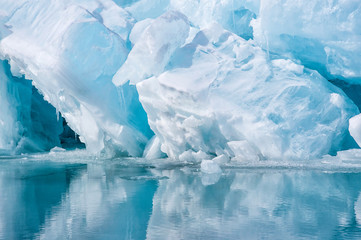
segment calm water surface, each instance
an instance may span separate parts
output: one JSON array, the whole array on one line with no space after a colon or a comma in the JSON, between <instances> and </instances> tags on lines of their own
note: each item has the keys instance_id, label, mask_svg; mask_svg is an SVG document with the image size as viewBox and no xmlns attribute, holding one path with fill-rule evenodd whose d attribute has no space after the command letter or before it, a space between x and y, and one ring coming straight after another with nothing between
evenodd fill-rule
<instances>
[{"instance_id":1,"label":"calm water surface","mask_svg":"<svg viewBox=\"0 0 361 240\"><path fill-rule=\"evenodd\" d=\"M200 172L198 166L186 165L170 165L156 166L144 164L134 164L122 160L93 162L74 162L42 160L10 159L2 158L0 162L0 239L356 239L361 238L361 173L356 171L324 171L320 169L275 169L271 168L225 169L221 175L206 175Z\"/></svg>"}]
</instances>

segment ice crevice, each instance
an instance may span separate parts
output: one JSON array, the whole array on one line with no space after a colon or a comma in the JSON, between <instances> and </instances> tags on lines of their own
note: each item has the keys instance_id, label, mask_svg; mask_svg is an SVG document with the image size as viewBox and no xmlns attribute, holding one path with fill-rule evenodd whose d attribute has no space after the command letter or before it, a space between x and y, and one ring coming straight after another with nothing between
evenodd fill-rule
<instances>
[{"instance_id":1,"label":"ice crevice","mask_svg":"<svg viewBox=\"0 0 361 240\"><path fill-rule=\"evenodd\" d=\"M359 66L361 53L360 20L361 4L356 1L335 1L331 3L318 0L311 4L286 0L272 2L261 0L256 1L208 0L194 1L158 0L118 1L106 0L36 1L20 0L10 1L0 0L0 121L0 153L19 153L48 150L56 146L71 147L83 142L90 153L106 152L115 155L142 157L150 159L167 157L183 161L202 162L202 171L218 173L218 166L231 161L260 161L268 159L301 160L320 158L326 154L336 155L338 151L355 148L361 145L361 124L359 94L361 74ZM61 140L61 136L70 136L76 133L80 138L73 141ZM22 143L23 136L27 136L28 144ZM62 115L57 119L56 111ZM331 22L335 27L328 27Z\"/></svg>"}]
</instances>

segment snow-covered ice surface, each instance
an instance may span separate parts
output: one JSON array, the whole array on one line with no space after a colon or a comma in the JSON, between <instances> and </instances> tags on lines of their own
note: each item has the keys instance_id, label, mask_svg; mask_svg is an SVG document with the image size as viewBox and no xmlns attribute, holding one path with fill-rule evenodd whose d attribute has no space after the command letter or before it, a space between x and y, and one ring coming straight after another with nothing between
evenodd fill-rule
<instances>
[{"instance_id":1,"label":"snow-covered ice surface","mask_svg":"<svg viewBox=\"0 0 361 240\"><path fill-rule=\"evenodd\" d=\"M361 15L361 3L355 0L317 1L310 3L286 0L275 1L193 0L136 0L132 1L114 0L34 0L0 0L0 132L0 154L4 155L53 150L53 154L80 141L85 143L87 151L98 155L144 157L149 160L168 157L181 162L203 163L205 172L219 172L219 166L253 162L257 165L267 161L272 162L296 160L300 162L334 156L340 151L358 148L361 143L360 97Z\"/></svg>"}]
</instances>

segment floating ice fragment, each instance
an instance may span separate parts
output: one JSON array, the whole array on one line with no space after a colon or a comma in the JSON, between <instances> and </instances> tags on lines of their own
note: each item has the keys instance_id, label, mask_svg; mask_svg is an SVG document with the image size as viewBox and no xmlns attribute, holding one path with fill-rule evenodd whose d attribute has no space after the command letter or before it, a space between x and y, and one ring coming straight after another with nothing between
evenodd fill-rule
<instances>
[{"instance_id":1,"label":"floating ice fragment","mask_svg":"<svg viewBox=\"0 0 361 240\"><path fill-rule=\"evenodd\" d=\"M219 165L223 165L229 162L230 158L224 154L221 155L216 157L211 160Z\"/></svg>"},{"instance_id":2,"label":"floating ice fragment","mask_svg":"<svg viewBox=\"0 0 361 240\"><path fill-rule=\"evenodd\" d=\"M361 114L359 114L353 117L349 120L349 131L351 135L360 147L361 145Z\"/></svg>"},{"instance_id":3,"label":"floating ice fragment","mask_svg":"<svg viewBox=\"0 0 361 240\"><path fill-rule=\"evenodd\" d=\"M166 154L161 151L161 143L158 136L153 136L148 142L145 148L143 155L144 158L149 159L155 159L162 158L166 157Z\"/></svg>"},{"instance_id":4,"label":"floating ice fragment","mask_svg":"<svg viewBox=\"0 0 361 240\"><path fill-rule=\"evenodd\" d=\"M222 172L222 171L218 164L211 160L203 160L201 163L201 171L204 173L211 174L218 173Z\"/></svg>"},{"instance_id":5,"label":"floating ice fragment","mask_svg":"<svg viewBox=\"0 0 361 240\"><path fill-rule=\"evenodd\" d=\"M50 154L54 154L60 152L65 152L66 150L66 149L59 147L55 147L50 150Z\"/></svg>"}]
</instances>

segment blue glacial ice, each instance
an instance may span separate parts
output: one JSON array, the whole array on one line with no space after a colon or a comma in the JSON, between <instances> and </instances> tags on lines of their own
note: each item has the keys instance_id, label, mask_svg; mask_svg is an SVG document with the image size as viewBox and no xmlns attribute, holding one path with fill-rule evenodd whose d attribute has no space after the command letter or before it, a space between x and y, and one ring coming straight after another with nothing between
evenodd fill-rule
<instances>
[{"instance_id":1,"label":"blue glacial ice","mask_svg":"<svg viewBox=\"0 0 361 240\"><path fill-rule=\"evenodd\" d=\"M254 39L262 46L269 51L299 60L305 65L316 69L329 78L340 78L349 81L360 82L361 78L361 70L359 66L361 58L361 6L359 1L351 0L344 1L340 0L332 1L314 1L310 3L299 1L295 2L290 0L283 0L279 1L260 1L260 6L258 10L258 18L252 22L254 33Z\"/></svg>"},{"instance_id":2,"label":"blue glacial ice","mask_svg":"<svg viewBox=\"0 0 361 240\"><path fill-rule=\"evenodd\" d=\"M45 101L36 89L32 86L30 81L23 78L18 78L11 75L10 71L10 67L7 61L0 61L0 75L1 79L0 84L1 101L0 110L0 148L2 153L9 154L15 153L18 154L30 151L43 151L48 150L54 146L60 145L60 136L63 130L63 120L57 116L55 108Z\"/></svg>"},{"instance_id":3,"label":"blue glacial ice","mask_svg":"<svg viewBox=\"0 0 361 240\"><path fill-rule=\"evenodd\" d=\"M89 150L95 152L100 151L107 146L117 146L113 150L135 156L141 155L145 144L153 133L146 123L146 116L141 106L137 100L137 93L134 86L123 86L117 89L112 83L112 77L124 61L128 53L125 40L121 37L132 24L132 18L116 5L93 5L84 2L88 9L84 8L81 2L76 4L59 1L28 1L15 10L6 23L12 33L1 41L1 53L5 59L9 60L14 75L25 75L26 79L31 79L34 86L43 94L44 98L56 108L66 120L71 128L79 135L81 140L87 145ZM108 16L102 17L103 10L106 13L112 12L116 17ZM125 15L123 21L118 21L116 16L122 16ZM109 26L103 25L110 21ZM113 23L117 22L118 26Z\"/></svg>"},{"instance_id":4,"label":"blue glacial ice","mask_svg":"<svg viewBox=\"0 0 361 240\"><path fill-rule=\"evenodd\" d=\"M361 71L359 67L361 53L360 18L361 3L351 0L327 2L316 0L312 4L285 0L280 1L218 0L209 1L145 0L124 1L120 0L74 0L68 1L50 0L0 0L0 56L2 63L0 70L0 153L18 153L44 151L61 146L66 126L76 133L91 153L105 152L115 155L154 158L168 157L188 161L205 160L203 166L213 166L210 160L217 164L233 161L275 159L299 160L320 158L328 154L334 155L339 151L361 146L361 118L359 114L358 87L361 83Z\"/></svg>"}]
</instances>

